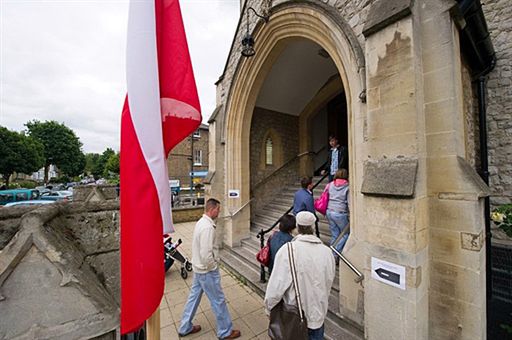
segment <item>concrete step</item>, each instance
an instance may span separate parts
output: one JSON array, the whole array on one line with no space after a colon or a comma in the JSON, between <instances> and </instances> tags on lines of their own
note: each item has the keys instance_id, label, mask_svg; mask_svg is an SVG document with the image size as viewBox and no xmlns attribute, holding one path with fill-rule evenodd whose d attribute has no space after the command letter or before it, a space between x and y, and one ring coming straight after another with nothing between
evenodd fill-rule
<instances>
[{"instance_id":1,"label":"concrete step","mask_svg":"<svg viewBox=\"0 0 512 340\"><path fill-rule=\"evenodd\" d=\"M221 252L220 256L223 266L237 277L259 295L264 297L266 288L266 283L260 283L260 275L259 266L254 264L255 260L255 254L251 251L244 247L231 248L225 247ZM364 339L364 335L362 331L346 320L339 316L339 303L338 276L337 274L329 296L329 309L327 317L325 321L325 328L326 330L325 339L334 340L344 339L351 340L360 340Z\"/></svg>"}]
</instances>

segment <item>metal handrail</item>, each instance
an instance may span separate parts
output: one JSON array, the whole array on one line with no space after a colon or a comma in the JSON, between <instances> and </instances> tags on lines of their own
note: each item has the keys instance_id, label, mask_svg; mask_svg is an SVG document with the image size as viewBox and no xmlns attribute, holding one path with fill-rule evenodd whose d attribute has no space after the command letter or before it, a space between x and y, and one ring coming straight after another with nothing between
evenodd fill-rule
<instances>
[{"instance_id":1,"label":"metal handrail","mask_svg":"<svg viewBox=\"0 0 512 340\"><path fill-rule=\"evenodd\" d=\"M325 146L316 151L306 151L302 153L296 155L287 161L282 165L278 168L276 169L262 180L254 185L254 188L250 191L254 191L262 185L266 183L269 179L293 162L302 157L308 155L318 155L321 151L325 149L326 148Z\"/></svg>"},{"instance_id":2,"label":"metal handrail","mask_svg":"<svg viewBox=\"0 0 512 340\"><path fill-rule=\"evenodd\" d=\"M248 205L250 204L250 202L254 199L252 198L244 204L238 209L233 213L229 213L231 214L228 216L232 217L236 215L241 211Z\"/></svg>"},{"instance_id":3,"label":"metal handrail","mask_svg":"<svg viewBox=\"0 0 512 340\"><path fill-rule=\"evenodd\" d=\"M361 283L364 279L364 276L352 263L335 248L336 245L340 242L344 235L348 233L350 229L350 225L347 225L344 229L338 236L331 246L330 247L332 251L338 255L341 260L358 276L353 280L357 283Z\"/></svg>"},{"instance_id":4,"label":"metal handrail","mask_svg":"<svg viewBox=\"0 0 512 340\"><path fill-rule=\"evenodd\" d=\"M293 209L293 204L277 221L273 223L271 227L265 230L263 229L257 234L257 238L261 239L260 240L260 248L263 248L265 245L265 241L264 236L267 232L268 233L274 229L279 223L281 217L286 215L292 211ZM265 281L266 283L265 272L265 266L261 265L260 268L260 282L264 283ZM329 175L325 173L322 177L312 188L311 190L313 190ZM319 232L318 221L316 221L315 224L315 231L318 238L319 236Z\"/></svg>"}]
</instances>

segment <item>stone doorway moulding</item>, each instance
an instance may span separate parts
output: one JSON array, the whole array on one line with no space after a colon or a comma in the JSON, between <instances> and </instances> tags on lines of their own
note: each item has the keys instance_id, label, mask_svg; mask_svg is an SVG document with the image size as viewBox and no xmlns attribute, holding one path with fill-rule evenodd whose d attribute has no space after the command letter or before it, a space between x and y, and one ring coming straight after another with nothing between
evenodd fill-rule
<instances>
[{"instance_id":1,"label":"stone doorway moulding","mask_svg":"<svg viewBox=\"0 0 512 340\"><path fill-rule=\"evenodd\" d=\"M355 161L356 152L355 145L362 142L362 131L356 131L355 123L360 127L366 113L365 106L359 99L359 95L366 90L364 53L353 31L340 15L322 4L305 1L280 4L272 9L270 20L267 24L257 27L253 35L259 47L254 57L240 60L233 78L226 106L226 123L225 127L226 145L226 192L231 189L240 189L240 197L228 200L227 209L232 213L244 207L250 199L250 181L249 142L251 121L256 100L266 77L272 66L287 45L297 39L307 39L316 43L328 52L338 70L347 99L347 112L349 136L349 151L351 155L350 174L356 174ZM231 232L229 246L237 245L240 239L248 236L250 220L250 209L248 206L226 221ZM300 143L300 152L307 151L308 143ZM353 182L357 187L361 184Z\"/></svg>"}]
</instances>

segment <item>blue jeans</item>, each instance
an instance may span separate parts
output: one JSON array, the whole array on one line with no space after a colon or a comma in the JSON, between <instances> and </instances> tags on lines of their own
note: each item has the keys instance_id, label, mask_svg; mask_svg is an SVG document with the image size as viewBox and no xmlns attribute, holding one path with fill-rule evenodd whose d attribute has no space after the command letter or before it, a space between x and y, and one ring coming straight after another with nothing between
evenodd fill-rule
<instances>
[{"instance_id":1,"label":"blue jeans","mask_svg":"<svg viewBox=\"0 0 512 340\"><path fill-rule=\"evenodd\" d=\"M323 340L324 338L324 326L323 324L320 328L316 329L309 329L308 327L308 336L309 340Z\"/></svg>"},{"instance_id":2,"label":"blue jeans","mask_svg":"<svg viewBox=\"0 0 512 340\"><path fill-rule=\"evenodd\" d=\"M213 313L216 317L217 329L217 336L220 338L224 338L231 334L232 328L232 322L221 286L219 269L203 274L195 273L190 293L184 309L183 314L178 332L181 335L186 335L191 331L193 326L192 321L196 313L198 307L200 303L203 292L205 293L210 302Z\"/></svg>"},{"instance_id":3,"label":"blue jeans","mask_svg":"<svg viewBox=\"0 0 512 340\"><path fill-rule=\"evenodd\" d=\"M336 212L331 210L327 210L327 218L329 223L329 227L331 232L331 240L330 245L333 245L335 241L345 228L347 228L349 223L348 214L344 213ZM341 254L342 250L349 236L349 232L347 232L341 239L335 247ZM335 253L335 259L337 256Z\"/></svg>"}]
</instances>

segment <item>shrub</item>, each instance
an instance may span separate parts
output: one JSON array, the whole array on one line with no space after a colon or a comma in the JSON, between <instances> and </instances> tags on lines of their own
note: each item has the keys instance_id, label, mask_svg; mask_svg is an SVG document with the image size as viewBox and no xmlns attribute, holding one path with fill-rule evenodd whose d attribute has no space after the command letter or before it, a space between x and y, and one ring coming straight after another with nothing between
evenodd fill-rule
<instances>
[{"instance_id":1,"label":"shrub","mask_svg":"<svg viewBox=\"0 0 512 340\"><path fill-rule=\"evenodd\" d=\"M507 236L512 237L512 204L506 204L500 206L493 210L491 214L491 218L493 222L507 234Z\"/></svg>"}]
</instances>

